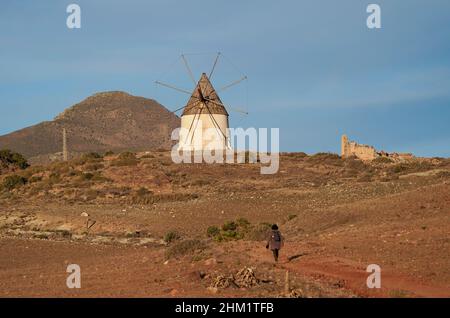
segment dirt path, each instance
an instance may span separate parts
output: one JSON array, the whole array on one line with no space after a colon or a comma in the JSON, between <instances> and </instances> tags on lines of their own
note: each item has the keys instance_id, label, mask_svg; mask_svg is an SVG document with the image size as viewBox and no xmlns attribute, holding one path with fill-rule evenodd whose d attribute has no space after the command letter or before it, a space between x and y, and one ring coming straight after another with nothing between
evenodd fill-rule
<instances>
[{"instance_id":1,"label":"dirt path","mask_svg":"<svg viewBox=\"0 0 450 318\"><path fill-rule=\"evenodd\" d=\"M373 289L368 289L366 285L366 280L369 275L359 264L350 260L334 257L325 258L317 257L290 263L291 262L280 265L284 268L308 276L315 278L322 278L336 280L345 288L347 288L359 295L366 297L404 297L408 296L417 297L450 297L450 290L445 286L427 285L411 277L388 270L382 270L381 282L382 286L381 290Z\"/></svg>"},{"instance_id":2,"label":"dirt path","mask_svg":"<svg viewBox=\"0 0 450 318\"><path fill-rule=\"evenodd\" d=\"M370 274L366 272L367 264L346 258L330 255L321 255L310 248L308 248L308 244L290 244L283 251L278 267L299 275L319 282L332 284L341 288L349 290L362 297L450 297L450 286L442 284L430 283L416 278L389 267L383 267L381 273L381 289L369 289L366 284L366 280ZM251 254L254 260L273 261L270 252L262 247L254 250Z\"/></svg>"},{"instance_id":3,"label":"dirt path","mask_svg":"<svg viewBox=\"0 0 450 318\"><path fill-rule=\"evenodd\" d=\"M367 289L366 284L367 274L363 263L337 256L321 255L304 243L295 245L291 244L284 249L279 263L274 266L271 254L259 243L243 241L216 246L215 253L217 257L211 266L204 260L194 262L188 257L173 259L165 264L164 249L129 246L103 245L69 242L58 242L42 240L8 239L2 238L0 242L0 297L207 297L275 297L283 291L283 281L285 270L290 270L292 281L298 283L306 282L324 290L324 296L345 297L352 295L367 297L450 297L450 290L448 286L427 283L411 276L399 272L393 268L382 268L382 286L381 290ZM200 273L234 273L244 265L257 267L259 277L270 277L275 281L275 285L250 289L224 289L212 294L208 289L208 282L200 278ZM66 266L72 263L80 264L82 271L82 286L80 290L68 289L65 284L67 275Z\"/></svg>"}]
</instances>

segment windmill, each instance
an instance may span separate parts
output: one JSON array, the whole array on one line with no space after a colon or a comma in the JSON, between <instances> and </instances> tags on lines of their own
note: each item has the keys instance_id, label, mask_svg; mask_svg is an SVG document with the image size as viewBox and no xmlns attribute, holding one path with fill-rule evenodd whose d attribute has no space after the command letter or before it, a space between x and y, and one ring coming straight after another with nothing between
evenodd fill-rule
<instances>
[{"instance_id":1,"label":"windmill","mask_svg":"<svg viewBox=\"0 0 450 318\"><path fill-rule=\"evenodd\" d=\"M220 51L216 57L209 75L202 73L199 80L196 81L185 55L180 55L190 78L195 86L192 92L158 81L154 83L190 95L190 97L185 106L175 110L174 113L183 110L181 117L181 128L179 138L179 150L200 151L204 149L224 151L232 148L229 133L229 114L227 109L247 115L249 113L244 110L227 106L220 99L218 93L230 88L246 80L248 76L244 76L237 80L232 82L216 91L211 82L214 71L221 55Z\"/></svg>"}]
</instances>

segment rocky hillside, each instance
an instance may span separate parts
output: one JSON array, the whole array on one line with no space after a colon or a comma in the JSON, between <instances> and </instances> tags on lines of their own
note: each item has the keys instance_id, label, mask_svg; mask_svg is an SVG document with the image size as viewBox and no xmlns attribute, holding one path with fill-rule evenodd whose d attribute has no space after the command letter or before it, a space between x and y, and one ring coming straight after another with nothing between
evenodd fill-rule
<instances>
[{"instance_id":1,"label":"rocky hillside","mask_svg":"<svg viewBox=\"0 0 450 318\"><path fill-rule=\"evenodd\" d=\"M29 158L53 155L62 151L62 132L64 127L67 131L68 149L70 153L134 150L143 150L165 148L169 148L171 144L170 135L173 129L179 126L179 118L154 100L130 95L124 92L115 91L98 93L67 109L53 120L22 129L0 137L0 149L6 148L20 153Z\"/></svg>"}]
</instances>

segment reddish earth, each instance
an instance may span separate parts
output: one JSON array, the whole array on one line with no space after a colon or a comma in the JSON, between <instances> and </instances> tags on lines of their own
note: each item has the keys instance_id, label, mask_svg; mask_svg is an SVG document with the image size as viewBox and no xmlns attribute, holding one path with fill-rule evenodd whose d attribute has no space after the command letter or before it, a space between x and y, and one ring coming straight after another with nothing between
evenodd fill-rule
<instances>
[{"instance_id":1,"label":"reddish earth","mask_svg":"<svg viewBox=\"0 0 450 318\"><path fill-rule=\"evenodd\" d=\"M103 165L98 171L110 181L100 179L80 182L73 169L85 169L90 163L69 163L70 167L48 166L37 172L44 176L41 180L0 194L0 296L7 297L113 297L228 297L272 297L285 296L285 274L289 271L289 296L309 297L450 297L450 180L448 163L444 162L434 166L366 165L333 157L320 158L290 155L282 158L280 172L273 176L261 176L256 165L171 165L165 156L157 153L125 167L109 165L109 160L96 159L94 163ZM286 241L279 264L274 264L271 254L264 247L262 222L278 223ZM259 285L245 287L211 288L219 275L230 276L246 266L253 267ZM242 234L238 228L235 236L218 240L207 236L207 228L244 217L249 223ZM70 289L66 287L67 264L80 264L82 289ZM381 266L381 289L368 289L366 268L370 263ZM162 238L175 231L181 237L166 245ZM61 174L57 182L47 181L51 172ZM144 186L153 192L149 194L139 189ZM231 234L222 229L221 235Z\"/></svg>"}]
</instances>

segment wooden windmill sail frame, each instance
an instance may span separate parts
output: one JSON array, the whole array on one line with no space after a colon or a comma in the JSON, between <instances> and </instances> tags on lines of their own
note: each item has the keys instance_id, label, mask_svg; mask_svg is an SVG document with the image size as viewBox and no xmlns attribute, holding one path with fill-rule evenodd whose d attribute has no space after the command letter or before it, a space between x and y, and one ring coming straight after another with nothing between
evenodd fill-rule
<instances>
[{"instance_id":1,"label":"wooden windmill sail frame","mask_svg":"<svg viewBox=\"0 0 450 318\"><path fill-rule=\"evenodd\" d=\"M226 109L228 109L248 115L246 111L236 108L225 106L218 95L218 93L214 88L210 80L214 72L221 53L219 52L214 61L211 71L209 72L209 76L205 73L202 74L198 82L196 84L192 71L184 54L180 55L190 78L195 85L192 93L169 84L158 81L154 82L157 84L190 95L190 97L186 105L173 111L174 113L178 111L183 110L182 116L194 115L194 116L190 124L189 130L184 141L185 144L192 143L196 129L196 126L202 114L208 115L212 123L215 128L225 140L225 144L231 148L229 138L226 131L224 132L214 116L226 116L227 126L229 114ZM223 91L242 82L242 81L247 80L247 76L244 76L219 89L219 91ZM188 141L189 135L191 140Z\"/></svg>"}]
</instances>

